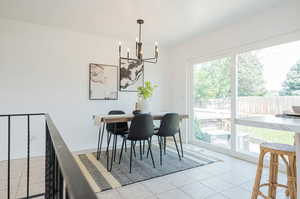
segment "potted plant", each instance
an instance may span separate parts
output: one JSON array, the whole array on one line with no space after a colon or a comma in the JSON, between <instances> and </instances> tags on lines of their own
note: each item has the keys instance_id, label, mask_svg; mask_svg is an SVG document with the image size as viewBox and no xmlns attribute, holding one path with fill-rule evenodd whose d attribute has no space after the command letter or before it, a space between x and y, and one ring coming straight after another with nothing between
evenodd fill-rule
<instances>
[{"instance_id":1,"label":"potted plant","mask_svg":"<svg viewBox=\"0 0 300 199\"><path fill-rule=\"evenodd\" d=\"M149 113L150 111L150 98L152 97L154 90L157 86L158 85L151 85L151 83L150 81L146 81L144 86L141 86L137 88L138 94L138 108L141 112L145 113Z\"/></svg>"}]
</instances>

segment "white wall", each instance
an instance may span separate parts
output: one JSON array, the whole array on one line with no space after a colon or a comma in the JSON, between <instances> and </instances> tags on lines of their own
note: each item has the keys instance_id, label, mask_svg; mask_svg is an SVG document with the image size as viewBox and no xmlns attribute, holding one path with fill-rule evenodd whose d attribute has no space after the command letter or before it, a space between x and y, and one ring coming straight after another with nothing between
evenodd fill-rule
<instances>
[{"instance_id":1,"label":"white wall","mask_svg":"<svg viewBox=\"0 0 300 199\"><path fill-rule=\"evenodd\" d=\"M137 98L135 93L119 92L119 101L88 101L88 63L118 64L118 53L117 49L118 39L103 37L75 32L43 26L9 20L0 17L0 114L13 113L49 112L68 145L73 151L96 148L97 139L97 129L92 123L92 114L103 114L112 109L120 109L131 113ZM168 111L167 99L169 87L167 72L167 57L161 48L159 64L145 64L145 80L149 80L158 85L152 100L152 111ZM13 129L12 141L13 157L23 156L26 149L26 131L18 129ZM44 142L43 132L36 130L32 133L32 154L37 155L43 152ZM2 119L0 123L0 159L6 158L6 133L7 123ZM151 53L153 49L151 44L151 51L144 51Z\"/></svg>"},{"instance_id":2,"label":"white wall","mask_svg":"<svg viewBox=\"0 0 300 199\"><path fill-rule=\"evenodd\" d=\"M174 47L170 48L170 55L169 55L171 63L169 67L173 72L171 75L173 84L171 90L172 92L171 99L173 99L172 106L175 111L182 112L189 112L190 94L190 90L191 68L194 63L199 63L211 60L219 56L231 55L231 53L247 51L252 49L256 49L296 40L300 40L300 0L288 0L283 6L270 8L264 12L235 24L233 24L222 29L208 34L200 35L197 37Z\"/></svg>"}]
</instances>

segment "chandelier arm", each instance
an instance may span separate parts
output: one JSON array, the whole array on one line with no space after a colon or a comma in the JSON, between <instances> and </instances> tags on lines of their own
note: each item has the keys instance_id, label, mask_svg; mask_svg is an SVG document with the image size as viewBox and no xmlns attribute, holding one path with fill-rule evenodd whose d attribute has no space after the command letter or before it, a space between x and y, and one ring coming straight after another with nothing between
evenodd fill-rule
<instances>
[{"instance_id":1,"label":"chandelier arm","mask_svg":"<svg viewBox=\"0 0 300 199\"><path fill-rule=\"evenodd\" d=\"M138 59L130 58L124 57L120 57L120 59L134 61L138 61Z\"/></svg>"},{"instance_id":2,"label":"chandelier arm","mask_svg":"<svg viewBox=\"0 0 300 199\"><path fill-rule=\"evenodd\" d=\"M153 58L148 58L142 60L144 61L153 60L157 60L157 58L155 57L151 57Z\"/></svg>"},{"instance_id":3,"label":"chandelier arm","mask_svg":"<svg viewBox=\"0 0 300 199\"><path fill-rule=\"evenodd\" d=\"M140 60L132 58L122 57L120 57L120 61L121 59L127 61L127 63L136 64L139 60L140 62ZM141 62L143 62L142 60Z\"/></svg>"},{"instance_id":4,"label":"chandelier arm","mask_svg":"<svg viewBox=\"0 0 300 199\"><path fill-rule=\"evenodd\" d=\"M150 63L157 63L157 58L155 61L151 61L143 60L143 62Z\"/></svg>"}]
</instances>

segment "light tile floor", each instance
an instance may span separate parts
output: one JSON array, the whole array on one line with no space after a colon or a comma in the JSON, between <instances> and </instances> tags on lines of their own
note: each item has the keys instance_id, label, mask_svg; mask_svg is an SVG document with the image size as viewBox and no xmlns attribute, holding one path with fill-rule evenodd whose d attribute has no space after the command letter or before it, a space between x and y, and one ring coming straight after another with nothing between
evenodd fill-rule
<instances>
[{"instance_id":1,"label":"light tile floor","mask_svg":"<svg viewBox=\"0 0 300 199\"><path fill-rule=\"evenodd\" d=\"M251 163L203 149L202 153L206 153L219 158L223 161L220 162L180 172L146 181L99 193L96 195L101 199L189 199L251 199L251 193L256 171L256 165ZM12 185L11 198L19 198L26 195L26 160L14 160L12 163L11 179ZM30 193L33 194L44 192L44 158L33 158L30 167L31 172L30 179ZM0 198L7 199L7 168L6 163L0 161ZM278 189L277 199L286 199L283 189ZM286 183L286 175L280 172L279 177L279 183ZM262 182L266 182L268 178L268 169L265 168ZM264 190L266 194L267 189Z\"/></svg>"},{"instance_id":2,"label":"light tile floor","mask_svg":"<svg viewBox=\"0 0 300 199\"><path fill-rule=\"evenodd\" d=\"M188 170L142 182L103 192L97 194L99 199L114 199L118 198L123 199L202 199L250 199L251 197L252 188L256 172L256 166L255 164L244 161L228 156L205 150L205 152L223 160L213 164ZM283 189L278 189L277 199L286 199ZM280 173L278 179L280 183L286 183L286 176L284 173ZM262 178L262 182L267 182L268 176L268 169L264 169L264 174ZM267 188L262 191L267 194Z\"/></svg>"}]
</instances>

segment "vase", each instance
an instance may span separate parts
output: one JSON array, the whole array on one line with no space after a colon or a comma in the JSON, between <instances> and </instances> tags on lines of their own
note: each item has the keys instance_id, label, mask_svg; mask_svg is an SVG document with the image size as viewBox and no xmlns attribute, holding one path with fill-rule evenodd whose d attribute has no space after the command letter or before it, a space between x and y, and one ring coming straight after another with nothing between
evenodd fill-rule
<instances>
[{"instance_id":1,"label":"vase","mask_svg":"<svg viewBox=\"0 0 300 199\"><path fill-rule=\"evenodd\" d=\"M140 98L138 102L139 110L140 108L141 113L150 113L150 108L151 110L150 105L150 99L146 99Z\"/></svg>"}]
</instances>

